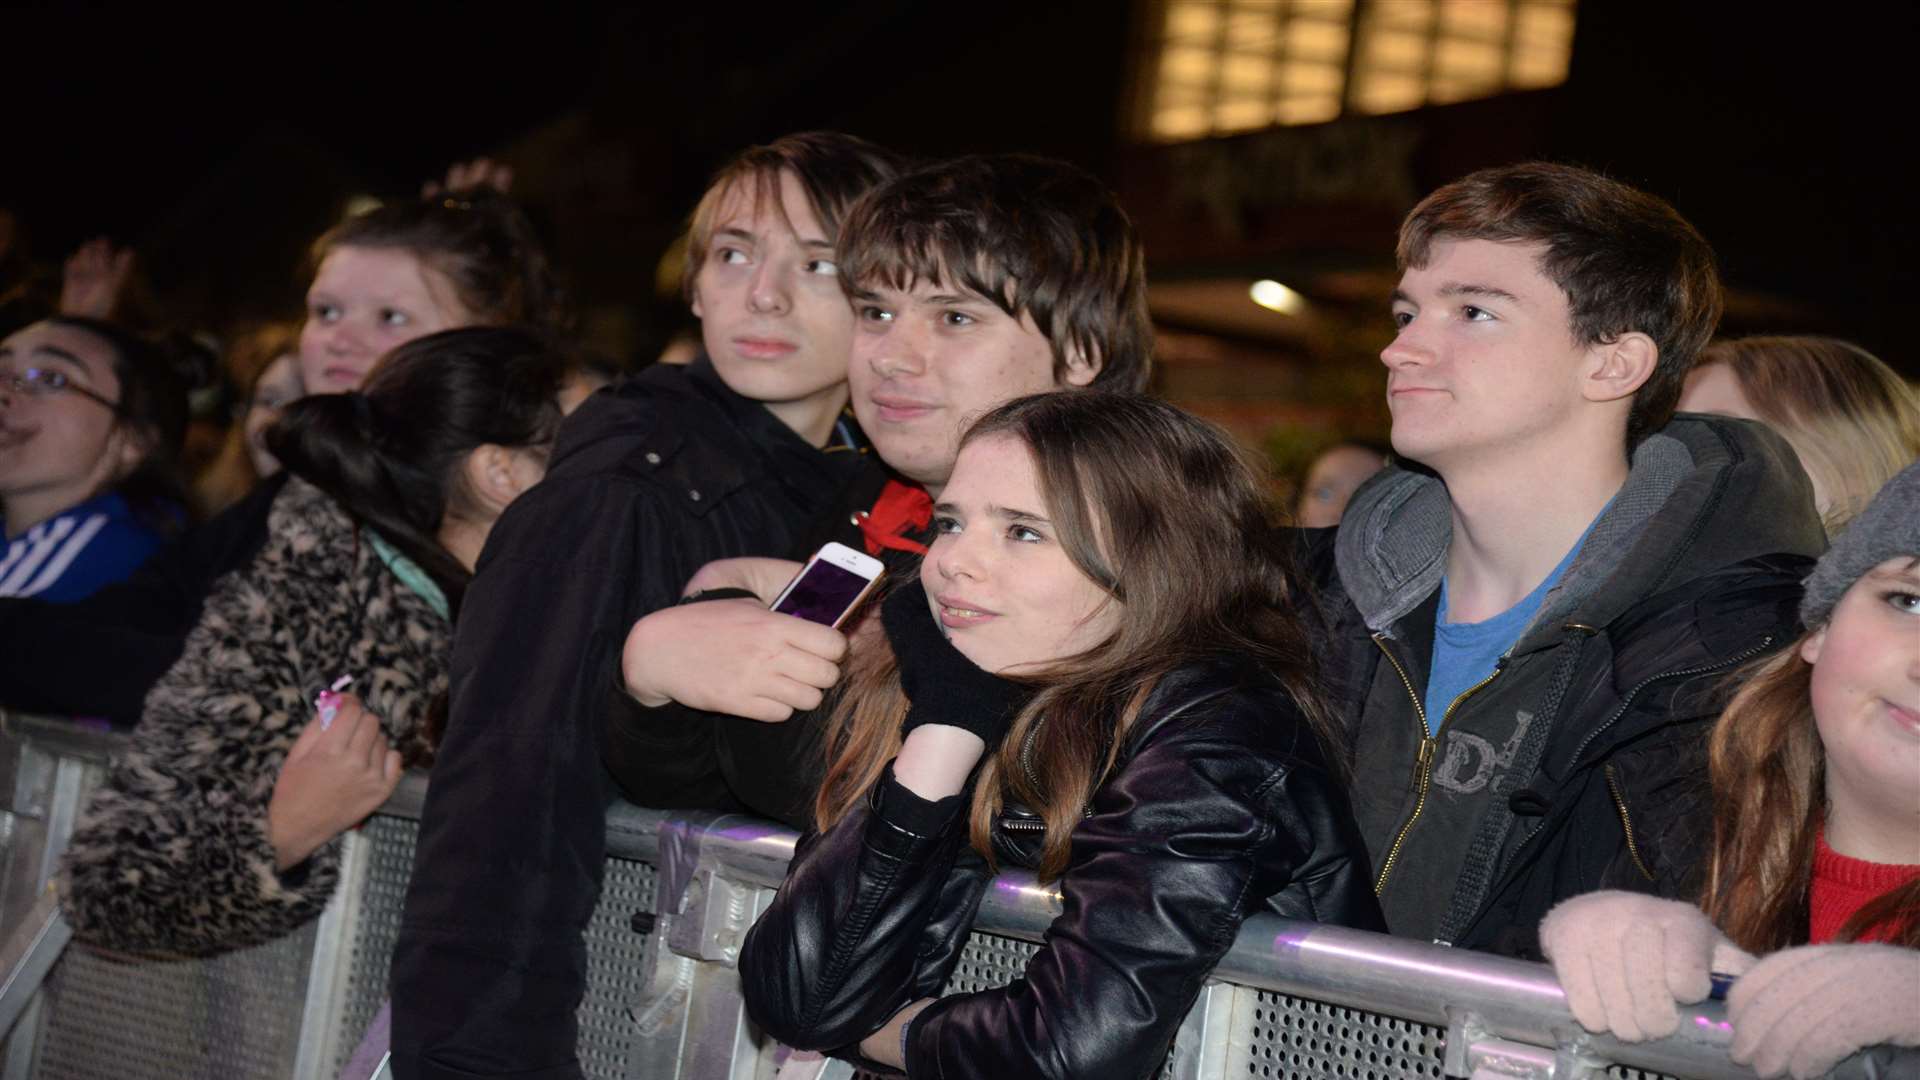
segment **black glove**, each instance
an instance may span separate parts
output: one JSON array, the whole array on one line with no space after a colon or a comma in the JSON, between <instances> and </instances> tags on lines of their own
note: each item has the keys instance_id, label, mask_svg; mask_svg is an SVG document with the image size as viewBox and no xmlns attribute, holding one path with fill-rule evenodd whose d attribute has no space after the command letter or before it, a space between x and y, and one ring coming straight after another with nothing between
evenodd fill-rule
<instances>
[{"instance_id":1,"label":"black glove","mask_svg":"<svg viewBox=\"0 0 1920 1080\"><path fill-rule=\"evenodd\" d=\"M991 751L1005 735L1015 718L1036 692L1035 687L1005 679L983 670L952 645L932 614L924 588L917 578L894 589L886 598L882 608L882 623L897 660L902 687L911 703L902 734L924 724L942 724L964 729L979 736Z\"/></svg>"}]
</instances>

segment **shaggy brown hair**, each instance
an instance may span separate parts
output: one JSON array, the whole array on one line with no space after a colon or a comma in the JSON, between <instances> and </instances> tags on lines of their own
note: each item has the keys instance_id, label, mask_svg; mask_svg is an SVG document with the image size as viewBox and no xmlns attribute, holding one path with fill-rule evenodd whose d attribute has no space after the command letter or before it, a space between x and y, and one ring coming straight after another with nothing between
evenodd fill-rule
<instances>
[{"instance_id":1,"label":"shaggy brown hair","mask_svg":"<svg viewBox=\"0 0 1920 1080\"><path fill-rule=\"evenodd\" d=\"M1435 241L1470 239L1544 244L1541 269L1569 298L1572 338L1582 345L1605 343L1631 332L1646 333L1659 349L1655 370L1633 396L1625 443L1629 450L1669 421L1689 371L1716 328L1724 299L1713 253L1704 238L1665 201L1583 168L1540 161L1480 170L1435 191L1416 206L1401 226L1397 254L1401 269L1425 267Z\"/></svg>"}]
</instances>

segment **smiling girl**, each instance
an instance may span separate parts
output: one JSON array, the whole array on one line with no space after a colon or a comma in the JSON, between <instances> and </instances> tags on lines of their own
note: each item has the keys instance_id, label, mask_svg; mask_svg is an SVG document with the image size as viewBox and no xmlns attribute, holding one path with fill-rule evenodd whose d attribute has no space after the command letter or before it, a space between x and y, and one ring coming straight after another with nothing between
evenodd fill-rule
<instances>
[{"instance_id":1,"label":"smiling girl","mask_svg":"<svg viewBox=\"0 0 1920 1080\"><path fill-rule=\"evenodd\" d=\"M1882 1042L1920 1046L1920 1041L1920 791L1920 462L1897 474L1842 534L1808 579L1799 614L1809 629L1796 644L1755 667L1714 728L1709 749L1715 805L1709 874L1700 906L1620 892L1599 892L1567 901L1548 916L1540 931L1576 1017L1588 1028L1632 1040L1672 1034L1679 1022L1677 1006L1707 997L1710 971L1740 975L1727 998L1734 1060L1766 1075L1819 1076L1852 1051Z\"/></svg>"},{"instance_id":2,"label":"smiling girl","mask_svg":"<svg viewBox=\"0 0 1920 1080\"><path fill-rule=\"evenodd\" d=\"M85 318L55 317L28 326L0 341L0 521L7 543L0 551L0 597L36 597L56 604L76 601L134 572L184 520L184 500L174 464L186 427L186 391L158 350L112 325Z\"/></svg>"},{"instance_id":3,"label":"smiling girl","mask_svg":"<svg viewBox=\"0 0 1920 1080\"><path fill-rule=\"evenodd\" d=\"M1158 1071L1176 1028L1244 919L1257 910L1369 928L1381 926L1323 712L1311 688L1311 658L1295 592L1253 474L1223 435L1168 405L1140 397L1079 391L1023 398L993 411L969 429L936 509L937 535L915 581L896 586L881 608L885 635L856 649L816 809L820 827L801 839L786 885L747 939L739 966L750 1013L769 1033L794 1046L852 1053L920 1076L1148 1076ZM1002 863L1033 868L1060 887L1065 907L1020 981L1005 989L934 999L953 969L989 877Z\"/></svg>"}]
</instances>

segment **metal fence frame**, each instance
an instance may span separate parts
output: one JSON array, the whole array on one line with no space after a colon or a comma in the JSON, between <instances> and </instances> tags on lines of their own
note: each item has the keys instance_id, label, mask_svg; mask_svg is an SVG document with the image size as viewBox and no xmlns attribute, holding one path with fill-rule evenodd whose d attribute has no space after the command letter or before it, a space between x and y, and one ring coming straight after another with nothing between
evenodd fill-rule
<instances>
[{"instance_id":1,"label":"metal fence frame","mask_svg":"<svg viewBox=\"0 0 1920 1080\"><path fill-rule=\"evenodd\" d=\"M163 1021L195 1032L167 1031L131 1046L111 1045L112 1026L63 1024L158 970L144 966L73 975L101 962L66 942L47 886L77 814L119 736L49 720L5 716L0 736L0 775L12 778L11 801L0 822L0 1077L182 1075L333 1077L383 997L426 777L411 774L372 822L347 838L340 889L316 924L285 940L210 961L170 962L139 1007L117 1004L131 1014L193 999L193 1017ZM1754 1074L1727 1061L1729 1030L1717 1001L1684 1011L1679 1035L1630 1045L1580 1030L1547 966L1363 932L1258 915L1249 920L1183 1023L1160 1075L1175 1080L1226 1077L1520 1077L1565 1080L1609 1075L1637 1080L1652 1075L1744 1080ZM581 1061L591 1075L625 1079L771 1080L786 1052L757 1033L743 1009L736 963L743 936L782 880L796 837L790 830L746 816L645 810L620 803L608 813L608 882L589 932L589 988L582 1009ZM1008 873L988 889L950 992L1000 985L1014 978L1060 908L1060 895L1023 873ZM297 1010L242 1062L232 1023L217 1003L242 999ZM1879 1049L1853 1058L1836 1076L1920 1075L1920 1052ZM183 1065L141 1066L142 1055L161 1056L154 1038L180 1040ZM263 971L278 981L249 997Z\"/></svg>"}]
</instances>

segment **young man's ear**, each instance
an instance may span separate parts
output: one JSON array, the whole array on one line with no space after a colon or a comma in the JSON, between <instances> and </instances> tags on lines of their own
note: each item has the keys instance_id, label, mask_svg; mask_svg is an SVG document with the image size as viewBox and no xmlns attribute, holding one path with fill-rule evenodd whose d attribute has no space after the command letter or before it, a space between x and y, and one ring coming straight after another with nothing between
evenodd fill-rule
<instances>
[{"instance_id":1,"label":"young man's ear","mask_svg":"<svg viewBox=\"0 0 1920 1080\"><path fill-rule=\"evenodd\" d=\"M1055 381L1062 387L1084 388L1090 385L1102 370L1102 361L1098 354L1091 354L1071 342L1063 347L1064 368Z\"/></svg>"},{"instance_id":2,"label":"young man's ear","mask_svg":"<svg viewBox=\"0 0 1920 1080\"><path fill-rule=\"evenodd\" d=\"M1654 372L1659 356L1658 347L1648 334L1635 331L1622 334L1617 339L1593 346L1593 362L1583 386L1584 397L1593 402L1619 401L1629 397L1639 389Z\"/></svg>"}]
</instances>

